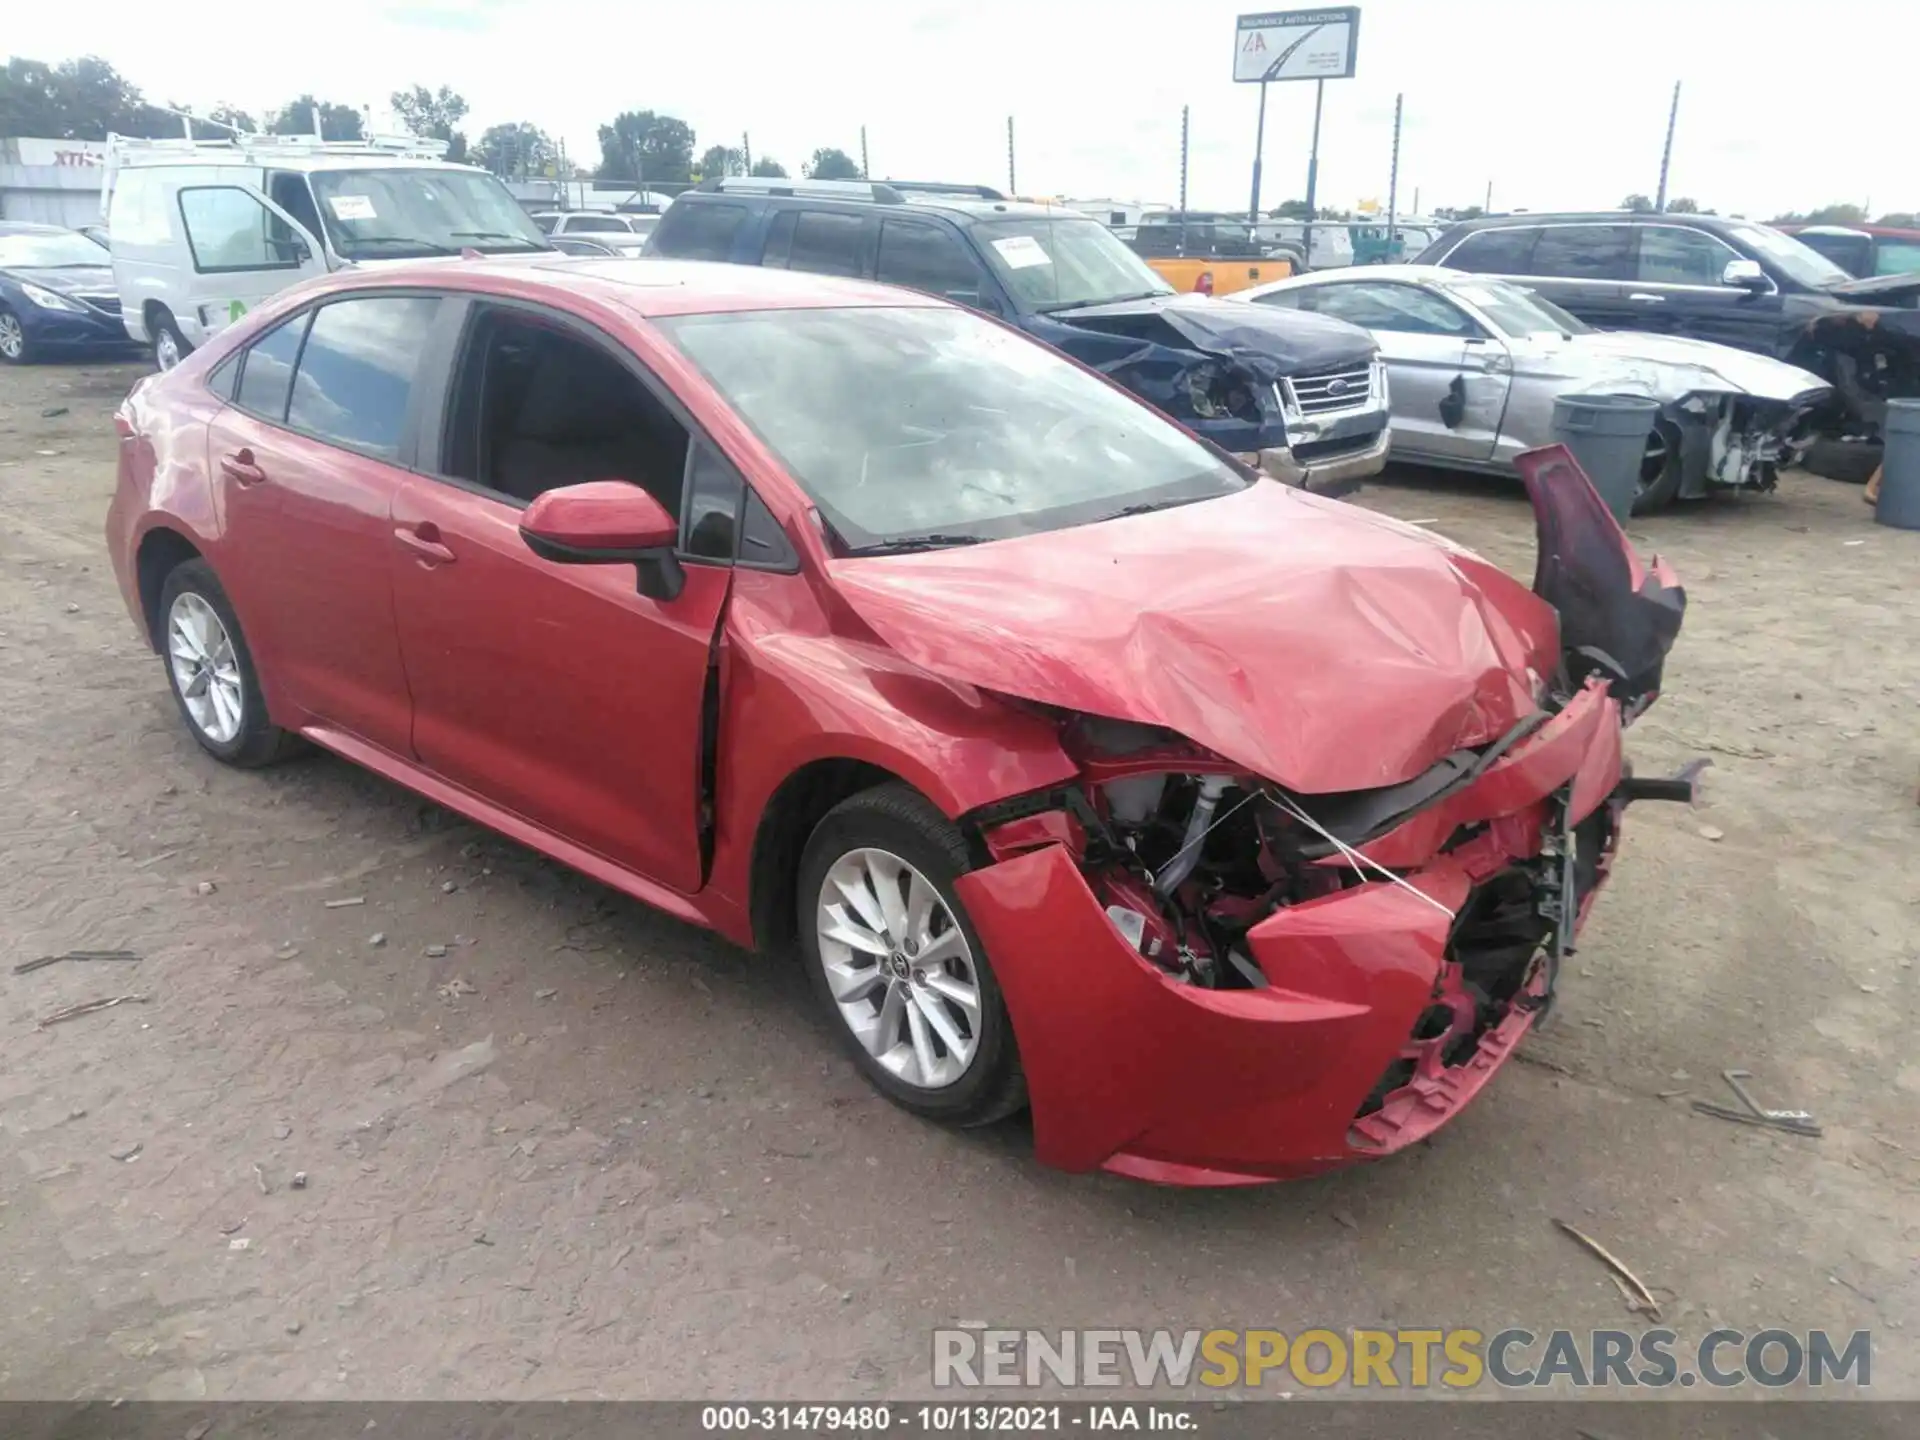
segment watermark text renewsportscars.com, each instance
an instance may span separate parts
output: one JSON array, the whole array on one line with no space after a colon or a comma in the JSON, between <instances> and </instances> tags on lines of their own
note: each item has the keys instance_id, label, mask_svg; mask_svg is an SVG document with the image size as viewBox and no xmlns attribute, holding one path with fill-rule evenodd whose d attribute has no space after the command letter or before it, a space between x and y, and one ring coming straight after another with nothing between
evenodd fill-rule
<instances>
[{"instance_id":1,"label":"watermark text renewsportscars.com","mask_svg":"<svg viewBox=\"0 0 1920 1440\"><path fill-rule=\"evenodd\" d=\"M1489 1332L1473 1329L1308 1329L1290 1334L1275 1329L1114 1329L1042 1330L968 1327L934 1331L931 1380L936 1388L1174 1388L1201 1387L1397 1389L1459 1391L1490 1384L1500 1388L1651 1389L1703 1387L1707 1393L1745 1386L1775 1389L1792 1386L1864 1390L1871 1386L1872 1332L1716 1329L1689 1339L1670 1329L1536 1332L1516 1327Z\"/></svg>"}]
</instances>

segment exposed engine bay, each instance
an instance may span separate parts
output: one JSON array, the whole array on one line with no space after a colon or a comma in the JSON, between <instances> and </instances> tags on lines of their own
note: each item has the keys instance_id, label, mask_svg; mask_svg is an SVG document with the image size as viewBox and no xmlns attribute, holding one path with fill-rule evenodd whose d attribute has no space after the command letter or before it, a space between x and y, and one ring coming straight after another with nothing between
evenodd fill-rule
<instances>
[{"instance_id":1,"label":"exposed engine bay","mask_svg":"<svg viewBox=\"0 0 1920 1440\"><path fill-rule=\"evenodd\" d=\"M1707 484L1770 491L1776 487L1780 471L1795 466L1816 437L1815 419L1823 396L1818 392L1793 402L1745 395L1698 392L1667 408L1667 416L1677 422L1681 436L1684 473L1701 476ZM1700 487L1683 485L1681 494L1694 494Z\"/></svg>"}]
</instances>

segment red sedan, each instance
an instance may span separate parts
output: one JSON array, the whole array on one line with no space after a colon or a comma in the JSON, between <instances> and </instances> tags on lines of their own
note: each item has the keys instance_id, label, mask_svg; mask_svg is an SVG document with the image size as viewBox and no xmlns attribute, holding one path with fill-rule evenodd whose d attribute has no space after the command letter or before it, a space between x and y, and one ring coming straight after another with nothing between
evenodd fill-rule
<instances>
[{"instance_id":1,"label":"red sedan","mask_svg":"<svg viewBox=\"0 0 1920 1440\"><path fill-rule=\"evenodd\" d=\"M108 540L121 588L199 746L226 763L257 767L312 741L666 911L759 950L798 953L868 1079L908 1111L954 1124L985 1124L1030 1103L1042 1161L1184 1184L1294 1176L1393 1151L1432 1131L1478 1090L1548 1004L1577 919L1611 862L1625 802L1660 785L1623 778L1620 729L1653 695L1684 599L1664 569L1643 570L1564 454L1533 479L1544 544L1537 593L1427 532L1258 478L1097 375L986 317L909 292L744 267L548 259L461 261L335 276L284 293L127 399Z\"/></svg>"}]
</instances>

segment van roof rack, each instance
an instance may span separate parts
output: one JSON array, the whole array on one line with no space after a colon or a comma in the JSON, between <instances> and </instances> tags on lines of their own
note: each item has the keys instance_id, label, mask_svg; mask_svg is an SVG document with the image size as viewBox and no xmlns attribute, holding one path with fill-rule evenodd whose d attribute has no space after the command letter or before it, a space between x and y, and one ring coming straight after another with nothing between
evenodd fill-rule
<instances>
[{"instance_id":1,"label":"van roof rack","mask_svg":"<svg viewBox=\"0 0 1920 1440\"><path fill-rule=\"evenodd\" d=\"M327 141L311 135L271 135L237 132L229 138L210 140L183 137L153 139L109 134L109 154L123 163L149 163L168 159L283 158L306 155L377 155L421 159L443 159L449 146L446 140L408 135L371 135L356 141Z\"/></svg>"}]
</instances>

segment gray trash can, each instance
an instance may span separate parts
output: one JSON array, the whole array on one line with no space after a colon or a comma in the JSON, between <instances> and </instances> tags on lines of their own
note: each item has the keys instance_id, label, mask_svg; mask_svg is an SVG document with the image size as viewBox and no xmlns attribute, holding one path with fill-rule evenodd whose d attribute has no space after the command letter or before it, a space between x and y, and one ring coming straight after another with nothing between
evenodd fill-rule
<instances>
[{"instance_id":1,"label":"gray trash can","mask_svg":"<svg viewBox=\"0 0 1920 1440\"><path fill-rule=\"evenodd\" d=\"M1640 472L1660 408L1659 402L1643 397L1598 394L1592 395L1564 395L1556 398L1551 425L1552 439L1565 444L1615 517L1623 526L1629 518L1639 487Z\"/></svg>"},{"instance_id":2,"label":"gray trash can","mask_svg":"<svg viewBox=\"0 0 1920 1440\"><path fill-rule=\"evenodd\" d=\"M1875 519L1879 524L1920 531L1920 399L1894 399L1889 401L1883 429L1885 441L1879 494L1875 509Z\"/></svg>"}]
</instances>

